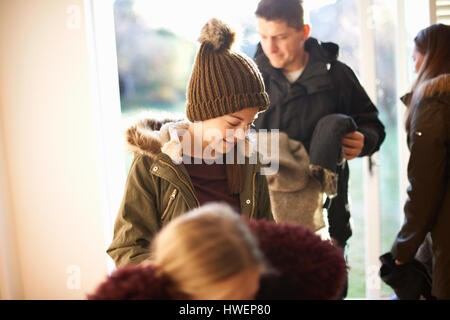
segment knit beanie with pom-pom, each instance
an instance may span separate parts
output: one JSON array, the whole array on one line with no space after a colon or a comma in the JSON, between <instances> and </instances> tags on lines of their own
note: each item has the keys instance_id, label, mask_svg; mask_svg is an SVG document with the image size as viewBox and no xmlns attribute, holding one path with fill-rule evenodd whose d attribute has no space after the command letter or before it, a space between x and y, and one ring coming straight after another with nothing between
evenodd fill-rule
<instances>
[{"instance_id":1,"label":"knit beanie with pom-pom","mask_svg":"<svg viewBox=\"0 0 450 320\"><path fill-rule=\"evenodd\" d=\"M202 29L199 40L201 44L195 60L187 91L186 116L192 122L205 120L236 112L249 107L258 107L260 111L266 110L269 104L269 99L265 89L262 77L256 65L252 60L243 54L232 51L231 47L235 39L235 33L228 25L213 17Z\"/></svg>"}]
</instances>

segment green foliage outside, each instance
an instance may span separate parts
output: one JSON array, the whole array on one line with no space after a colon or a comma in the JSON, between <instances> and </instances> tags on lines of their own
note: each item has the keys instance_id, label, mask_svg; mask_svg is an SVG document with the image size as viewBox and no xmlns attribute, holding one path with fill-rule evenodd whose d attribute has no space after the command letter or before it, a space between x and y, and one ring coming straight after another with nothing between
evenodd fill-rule
<instances>
[{"instance_id":1,"label":"green foliage outside","mask_svg":"<svg viewBox=\"0 0 450 320\"><path fill-rule=\"evenodd\" d=\"M379 153L380 175L380 193L381 233L381 254L389 251L397 233L400 229L401 211L402 205L399 201L400 194L399 187L397 156L396 157L398 144L395 138L396 136L395 127L387 127L387 137ZM348 298L360 298L365 297L365 267L364 262L365 256L365 248L364 244L365 238L364 199L363 172L363 162L367 159L355 159L350 162L350 169L351 173L350 186L352 224L353 234L349 241L348 254L350 268L349 275L349 285ZM391 288L382 283L382 296L391 296L394 294Z\"/></svg>"}]
</instances>

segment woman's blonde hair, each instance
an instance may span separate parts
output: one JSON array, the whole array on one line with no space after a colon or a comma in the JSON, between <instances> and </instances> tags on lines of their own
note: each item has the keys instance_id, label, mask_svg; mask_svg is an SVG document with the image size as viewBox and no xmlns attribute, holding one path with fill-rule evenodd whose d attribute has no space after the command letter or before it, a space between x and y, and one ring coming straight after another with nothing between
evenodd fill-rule
<instances>
[{"instance_id":1,"label":"woman's blonde hair","mask_svg":"<svg viewBox=\"0 0 450 320\"><path fill-rule=\"evenodd\" d=\"M263 273L269 270L268 266L259 248L256 240L240 216L227 205L223 204L207 204L173 220L158 233L152 243L152 260L159 270L172 281L174 294L180 298L189 298L197 295L208 288L213 284L219 283L235 275L252 268Z\"/></svg>"}]
</instances>

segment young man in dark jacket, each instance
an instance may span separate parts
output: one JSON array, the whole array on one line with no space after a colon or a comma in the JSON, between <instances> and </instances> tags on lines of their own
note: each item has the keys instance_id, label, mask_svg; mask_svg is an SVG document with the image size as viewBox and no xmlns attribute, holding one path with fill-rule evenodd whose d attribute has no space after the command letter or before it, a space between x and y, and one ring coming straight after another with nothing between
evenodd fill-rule
<instances>
[{"instance_id":1,"label":"young man in dark jacket","mask_svg":"<svg viewBox=\"0 0 450 320\"><path fill-rule=\"evenodd\" d=\"M256 14L261 41L256 52L255 60L262 74L270 100L270 108L255 120L255 129L278 129L287 133L290 138L302 142L309 152L314 129L319 120L330 114L342 114L351 117L356 124L357 129L344 135L342 142L342 151L345 159L350 160L357 157L370 156L378 150L385 137L384 127L378 117L378 112L352 70L345 64L337 60L339 46L333 43L321 43L313 38L309 38L310 26L304 23L302 4L300 0L261 0L257 7ZM350 214L348 206L348 189L349 169L346 161L337 167L338 178L338 194L328 204L329 234L341 247L345 247L348 239L352 234L349 222Z\"/></svg>"}]
</instances>

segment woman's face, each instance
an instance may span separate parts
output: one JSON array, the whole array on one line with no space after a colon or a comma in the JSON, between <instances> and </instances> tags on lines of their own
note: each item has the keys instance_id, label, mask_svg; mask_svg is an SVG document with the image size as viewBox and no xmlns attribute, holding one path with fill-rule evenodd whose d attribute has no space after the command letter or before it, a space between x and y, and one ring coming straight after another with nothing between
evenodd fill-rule
<instances>
[{"instance_id":1,"label":"woman's face","mask_svg":"<svg viewBox=\"0 0 450 320\"><path fill-rule=\"evenodd\" d=\"M422 64L424 59L424 55L421 54L418 50L416 46L415 46L413 50L412 59L413 57L414 64L414 68L416 73L418 73Z\"/></svg>"},{"instance_id":2,"label":"woman's face","mask_svg":"<svg viewBox=\"0 0 450 320\"><path fill-rule=\"evenodd\" d=\"M194 300L253 300L258 292L261 275L261 272L255 268L251 268L221 282L211 285L203 292L194 297Z\"/></svg>"},{"instance_id":3,"label":"woman's face","mask_svg":"<svg viewBox=\"0 0 450 320\"><path fill-rule=\"evenodd\" d=\"M259 108L255 107L250 108L246 108L237 112L206 120L201 122L201 137L197 137L194 130L194 135L195 139L202 139L202 144L203 150L208 147L213 150L213 153L216 152L224 155L234 147L238 140L244 140L251 124L254 120Z\"/></svg>"}]
</instances>

